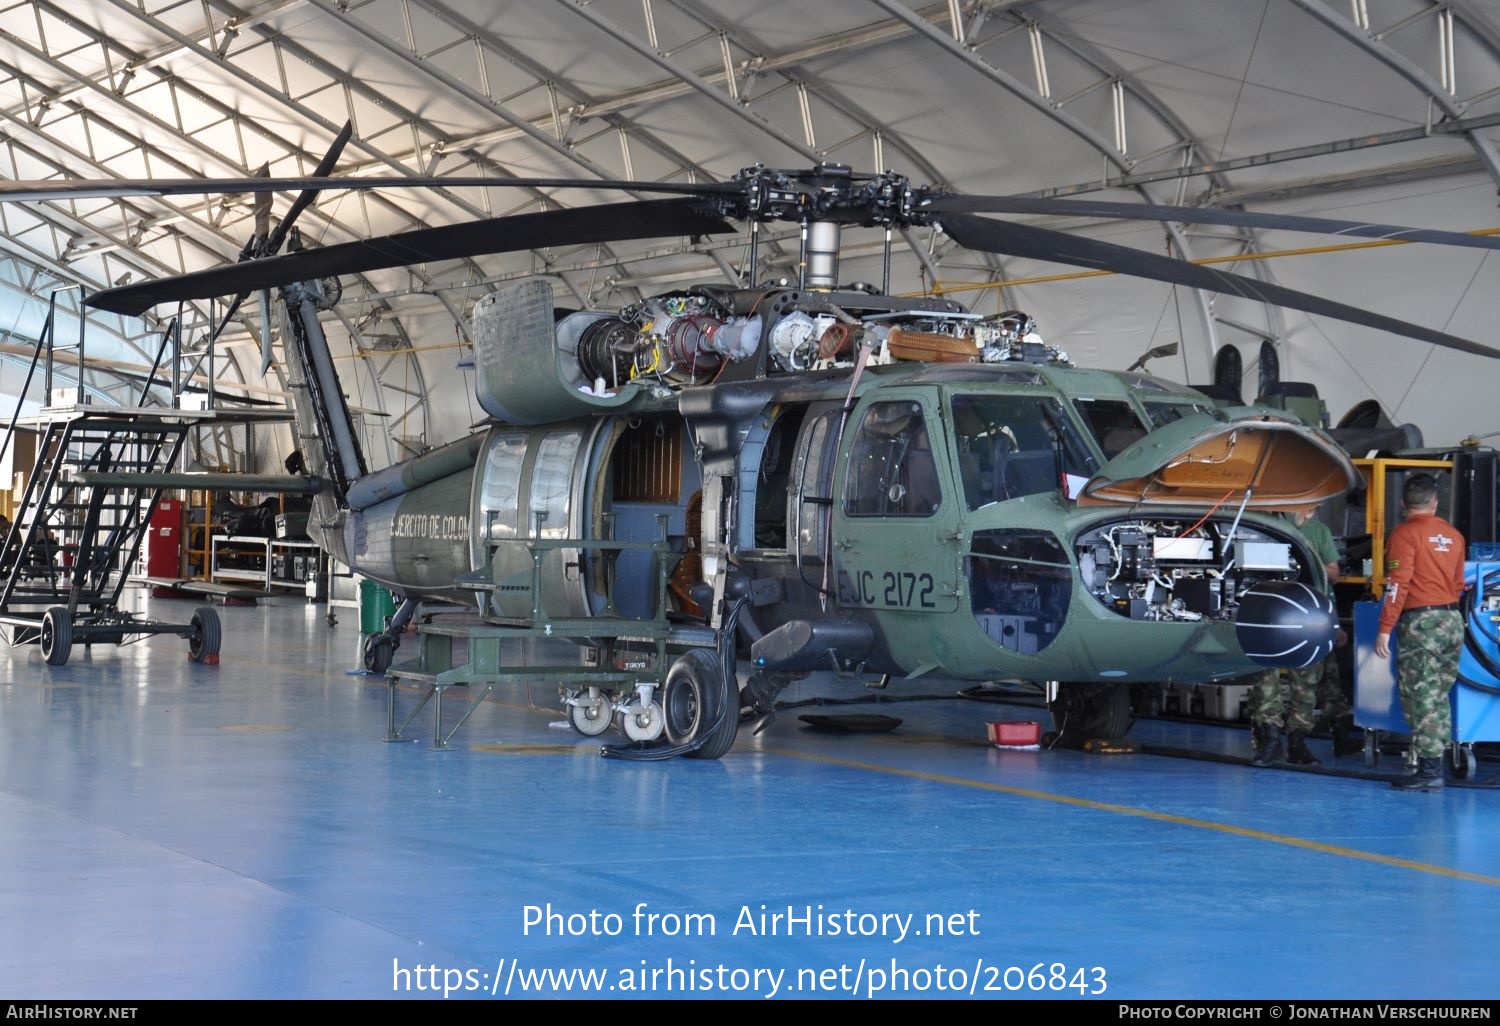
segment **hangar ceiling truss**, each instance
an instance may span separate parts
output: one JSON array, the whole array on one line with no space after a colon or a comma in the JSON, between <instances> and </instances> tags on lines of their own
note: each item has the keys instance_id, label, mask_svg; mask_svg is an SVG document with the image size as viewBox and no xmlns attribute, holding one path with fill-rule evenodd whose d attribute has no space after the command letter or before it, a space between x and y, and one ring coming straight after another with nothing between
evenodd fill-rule
<instances>
[{"instance_id":1,"label":"hangar ceiling truss","mask_svg":"<svg viewBox=\"0 0 1500 1026\"><path fill-rule=\"evenodd\" d=\"M1115 48L1092 41L1087 22L1109 6L1085 0L834 1L808 17L748 18L729 0L552 0L523 6L577 38L577 53L560 55L511 28L507 5L468 0L271 0L261 3L102 0L82 11L45 0L0 3L0 175L13 178L194 176L309 174L345 120L356 126L341 174L568 176L685 181L722 178L755 161L794 167L827 160L873 169L897 168L928 185L1042 195L1128 188L1152 203L1252 202L1359 187L1373 180L1482 171L1500 185L1500 157L1487 137L1500 91L1500 29L1476 0L1264 0L1303 13L1306 29L1327 34L1329 51L1392 71L1431 107L1426 126L1233 155L1219 153L1218 126L1196 123ZM361 402L383 416L397 456L435 442L427 400L436 347L462 348L466 310L492 282L545 272L579 305L615 304L676 281L795 274L796 234L766 229L752 270L743 240L689 240L537 250L521 260L464 260L347 280L337 313L368 388ZM0 294L13 306L38 305L61 284L92 289L234 261L254 229L249 196L64 201L0 205ZM995 182L930 145L917 118L893 119L849 69L910 61L932 64L956 89L992 95L998 121L1039 117L1093 156L1095 175ZM323 193L299 226L320 243L601 199L533 190L433 190ZM1458 135L1469 145L1467 160L1448 152L1421 160L1242 184L1234 172L1344 150ZM996 287L980 301L1006 308L1008 267L995 255L963 253L942 237L909 232L900 240L923 286L960 276ZM254 383L260 307L251 301L222 336L226 382ZM161 323L100 316L119 360L150 364ZM1163 225L1164 245L1191 260L1197 239L1253 252L1254 234ZM1222 326L1275 339L1282 332L1274 310L1260 327L1217 318L1209 299L1193 294L1209 357ZM214 310L187 312L189 345L202 343ZM29 337L19 314L0 329L16 341ZM1140 16L1161 18L1171 0L1148 0ZM103 392L118 395L128 379L116 370Z\"/></svg>"}]
</instances>

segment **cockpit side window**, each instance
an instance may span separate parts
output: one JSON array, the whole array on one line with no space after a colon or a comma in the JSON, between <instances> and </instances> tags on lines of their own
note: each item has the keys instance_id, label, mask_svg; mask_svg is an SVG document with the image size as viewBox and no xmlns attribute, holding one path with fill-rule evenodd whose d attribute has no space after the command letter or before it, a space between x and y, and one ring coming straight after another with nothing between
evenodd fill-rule
<instances>
[{"instance_id":1,"label":"cockpit side window","mask_svg":"<svg viewBox=\"0 0 1500 1026\"><path fill-rule=\"evenodd\" d=\"M924 517L932 515L941 504L941 489L935 460L921 405L911 400L876 402L866 410L851 448L844 497L844 509L848 516Z\"/></svg>"},{"instance_id":2,"label":"cockpit side window","mask_svg":"<svg viewBox=\"0 0 1500 1026\"><path fill-rule=\"evenodd\" d=\"M1112 459L1146 434L1147 428L1130 404L1122 400L1111 400L1078 398L1074 403L1096 439L1106 460Z\"/></svg>"},{"instance_id":3,"label":"cockpit side window","mask_svg":"<svg viewBox=\"0 0 1500 1026\"><path fill-rule=\"evenodd\" d=\"M973 510L994 502L1061 490L1066 475L1086 478L1092 471L1092 461L1076 429L1072 428L1058 403L1052 399L1020 395L956 395L952 400L956 456L968 509Z\"/></svg>"},{"instance_id":4,"label":"cockpit side window","mask_svg":"<svg viewBox=\"0 0 1500 1026\"><path fill-rule=\"evenodd\" d=\"M1148 401L1145 405L1147 412L1153 423L1153 427L1160 427L1180 419L1206 410L1208 406L1183 403L1152 402Z\"/></svg>"}]
</instances>

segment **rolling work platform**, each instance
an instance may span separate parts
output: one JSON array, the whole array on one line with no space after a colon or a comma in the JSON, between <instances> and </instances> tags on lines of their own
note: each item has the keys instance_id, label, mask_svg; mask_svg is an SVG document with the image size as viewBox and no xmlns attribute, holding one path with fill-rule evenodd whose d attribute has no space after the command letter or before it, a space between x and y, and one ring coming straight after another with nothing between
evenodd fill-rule
<instances>
[{"instance_id":1,"label":"rolling work platform","mask_svg":"<svg viewBox=\"0 0 1500 1026\"><path fill-rule=\"evenodd\" d=\"M404 740L403 732L430 702L434 707L433 750L449 750L455 734L492 691L502 684L544 682L558 684L571 727L584 736L597 736L616 725L631 743L648 743L665 735L672 742L713 711L697 693L665 688L669 651L713 651L719 634L707 625L673 623L667 619L667 557L671 550L661 524L662 541L614 541L594 539L519 539L488 542L490 551L503 546L521 546L529 552L532 568L529 582L492 582L486 569L459 582L486 594L500 589L531 595L529 615L514 617L486 616L477 621L422 623L416 627L418 650L415 660L388 668L388 741ZM605 565L607 603L597 616L551 617L543 608L542 565L549 552L596 552ZM621 616L614 602L613 565L622 552L648 551L653 559L654 595L652 614L646 617ZM518 665L513 658L526 642L574 641L587 645L593 656L553 665ZM482 685L450 728L444 724L444 694L453 686ZM425 689L422 698L398 725L397 693L403 684ZM466 660L458 662L455 641L465 642ZM388 649L376 665L390 662Z\"/></svg>"},{"instance_id":2,"label":"rolling work platform","mask_svg":"<svg viewBox=\"0 0 1500 1026\"><path fill-rule=\"evenodd\" d=\"M57 666L67 663L73 645L118 644L130 637L173 633L189 641L189 658L195 662L216 662L222 636L217 612L209 605L197 609L188 623L167 623L144 619L120 605L152 516L166 487L200 487L205 475L171 474L189 432L202 423L285 418L281 413L84 406L44 408L41 416L17 422L38 431L37 458L15 518L0 546L0 625L9 644L40 643L47 664ZM219 487L271 486L279 481L219 475L236 483Z\"/></svg>"},{"instance_id":3,"label":"rolling work platform","mask_svg":"<svg viewBox=\"0 0 1500 1026\"><path fill-rule=\"evenodd\" d=\"M22 420L18 414L37 370L45 362L44 391L52 396L54 301L0 449L10 450L18 425L37 432L36 457L14 519L0 540L0 633L10 645L39 643L47 665L64 666L74 645L119 644L132 637L173 633L188 640L190 661L216 663L221 641L220 619L211 605L197 608L188 623L163 623L122 608L121 598L164 490L169 488L254 489L273 491L316 491L317 479L173 473L190 433L201 425L288 420L284 410L181 410L176 371L177 336L171 327L164 335L158 366L169 341L173 344L172 406L110 406L87 403L80 383L74 404L45 407L38 416ZM156 378L155 365L140 393L145 398ZM83 332L81 323L76 360L83 363Z\"/></svg>"}]
</instances>

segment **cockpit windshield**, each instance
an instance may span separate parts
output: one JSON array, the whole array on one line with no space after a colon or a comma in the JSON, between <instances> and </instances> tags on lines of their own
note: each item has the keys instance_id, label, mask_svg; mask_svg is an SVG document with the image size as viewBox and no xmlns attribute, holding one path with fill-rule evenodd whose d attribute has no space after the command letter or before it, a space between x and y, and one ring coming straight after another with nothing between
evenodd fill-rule
<instances>
[{"instance_id":1,"label":"cockpit windshield","mask_svg":"<svg viewBox=\"0 0 1500 1026\"><path fill-rule=\"evenodd\" d=\"M1018 395L957 395L951 401L958 462L968 509L975 510L990 503L1064 489L1070 476L1081 482L1096 469L1095 461L1067 418L1058 401L1049 397Z\"/></svg>"},{"instance_id":2,"label":"cockpit windshield","mask_svg":"<svg viewBox=\"0 0 1500 1026\"><path fill-rule=\"evenodd\" d=\"M1074 404L1091 430L1106 460L1112 459L1146 434L1148 429L1128 402L1121 400L1081 398L1074 399Z\"/></svg>"}]
</instances>

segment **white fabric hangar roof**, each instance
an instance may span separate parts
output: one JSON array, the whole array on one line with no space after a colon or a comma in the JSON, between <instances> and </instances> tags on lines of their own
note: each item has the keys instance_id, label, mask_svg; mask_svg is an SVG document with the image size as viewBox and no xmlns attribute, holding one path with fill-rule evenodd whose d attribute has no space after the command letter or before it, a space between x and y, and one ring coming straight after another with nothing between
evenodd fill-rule
<instances>
[{"instance_id":1,"label":"white fabric hangar roof","mask_svg":"<svg viewBox=\"0 0 1500 1026\"><path fill-rule=\"evenodd\" d=\"M336 175L471 175L679 181L723 180L751 164L803 169L828 160L971 194L1056 196L1218 206L1469 231L1496 229L1500 171L1500 4L1493 0L983 0L921 4L891 0L344 0L275 0L259 3L99 0L87 5L31 0L0 7L0 177L92 179L310 174L346 120L355 128ZM1203 383L1221 346L1240 348L1253 395L1256 355L1264 339L1279 347L1283 377L1316 382L1334 416L1372 396L1396 422L1416 422L1432 445L1499 430L1500 363L1334 320L1153 282L964 250L926 227L897 239L891 290L942 289L984 313L1019 307L1037 318L1043 335L1083 364L1124 368L1153 346L1180 341L1179 355L1152 361L1152 373ZM744 268L746 240L716 237L554 248L372 272L345 280L342 301L326 322L355 405L381 412L389 459L460 434L478 409L427 398L468 388L456 366L466 313L494 282L550 273L564 302L606 308L692 281L722 282ZM250 195L17 202L0 203L0 390L14 395L52 297L76 326L76 293L235 261L254 228ZM1493 345L1500 314L1500 258L1481 250L1171 223L1016 218L1143 249L1197 260ZM322 192L297 225L314 245L484 217L627 199L614 190L427 189ZM91 316L89 387L118 400L136 389L160 342L161 317ZM280 388L258 377L258 303L251 299L221 338L220 376L262 396ZM843 280L881 280L881 235L846 231ZM760 248L756 279L795 273L796 231L781 225ZM191 312L190 345L212 313L207 303ZM275 194L274 219L296 196Z\"/></svg>"}]
</instances>

